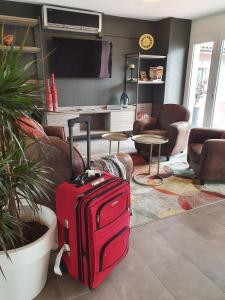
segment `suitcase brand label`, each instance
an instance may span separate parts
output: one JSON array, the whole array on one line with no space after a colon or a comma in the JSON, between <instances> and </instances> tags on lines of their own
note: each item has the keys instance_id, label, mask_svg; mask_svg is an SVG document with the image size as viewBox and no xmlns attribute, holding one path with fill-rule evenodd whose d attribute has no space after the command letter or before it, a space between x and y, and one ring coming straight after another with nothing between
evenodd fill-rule
<instances>
[{"instance_id":1,"label":"suitcase brand label","mask_svg":"<svg viewBox=\"0 0 225 300\"><path fill-rule=\"evenodd\" d=\"M111 206L114 206L118 204L119 202L120 201L116 201L112 203Z\"/></svg>"},{"instance_id":2,"label":"suitcase brand label","mask_svg":"<svg viewBox=\"0 0 225 300\"><path fill-rule=\"evenodd\" d=\"M104 178L99 178L101 179L96 180L91 183L92 186L95 186L99 184L104 181Z\"/></svg>"}]
</instances>

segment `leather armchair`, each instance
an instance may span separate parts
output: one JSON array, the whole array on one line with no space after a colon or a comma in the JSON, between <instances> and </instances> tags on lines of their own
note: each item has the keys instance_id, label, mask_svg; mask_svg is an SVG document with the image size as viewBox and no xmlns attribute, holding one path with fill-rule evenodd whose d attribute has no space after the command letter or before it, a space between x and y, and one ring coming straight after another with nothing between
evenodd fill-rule
<instances>
[{"instance_id":1,"label":"leather armchair","mask_svg":"<svg viewBox=\"0 0 225 300\"><path fill-rule=\"evenodd\" d=\"M45 167L50 168L47 176L55 185L57 185L64 181L69 181L71 174L71 170L69 154L69 144L65 141L62 140L57 137L50 136L52 137L43 137L39 143L32 144L26 151L26 156L30 159L41 158L42 164ZM84 172L85 168L84 160L78 150L74 146L74 172L76 176ZM127 180L130 180L132 175L133 169L133 163L131 158L129 154L121 153L117 155L119 160L123 163L126 169ZM46 205L53 209L55 208L54 197L54 191L49 191L50 202L46 202L46 200L38 199L38 203Z\"/></svg>"},{"instance_id":2,"label":"leather armchair","mask_svg":"<svg viewBox=\"0 0 225 300\"><path fill-rule=\"evenodd\" d=\"M158 117L148 117L141 121L138 120L134 122L133 129L133 135L144 134L150 134L164 136L168 138L170 141L162 146L161 154L166 156L169 161L170 155L174 155L185 150L187 147L189 134L190 132L191 126L188 122L190 115L189 111L184 107L180 105L172 104L163 104ZM136 143L135 142L135 146L138 152L138 153L145 152L149 153L149 149L148 145L144 145Z\"/></svg>"},{"instance_id":3,"label":"leather armchair","mask_svg":"<svg viewBox=\"0 0 225 300\"><path fill-rule=\"evenodd\" d=\"M69 152L69 143L65 141L64 127L52 126L45 128L45 132L39 123L33 122L35 123L29 124L28 129L30 134L34 135L39 138L39 143L31 143L29 147L27 148L26 153L27 158L32 160L33 159L41 158L42 165L49 168L48 179L52 181L56 185L60 184L61 182L69 180L71 175L71 170ZM119 160L123 163L126 169L127 180L129 181L131 178L133 170L133 163L131 158L129 154L123 153L119 153L117 156ZM74 147L74 172L76 176L84 172L85 168L85 164L83 158L75 146ZM51 202L46 204L46 200L38 199L38 203L46 205L54 209L54 191L49 191ZM50 136L45 135L47 131Z\"/></svg>"},{"instance_id":4,"label":"leather armchair","mask_svg":"<svg viewBox=\"0 0 225 300\"><path fill-rule=\"evenodd\" d=\"M206 182L225 182L225 131L223 130L212 129L202 128L195 128L191 130L188 145L188 161L190 166L194 171L196 175L200 180L200 184L204 184Z\"/></svg>"},{"instance_id":5,"label":"leather armchair","mask_svg":"<svg viewBox=\"0 0 225 300\"><path fill-rule=\"evenodd\" d=\"M43 126L44 131L47 136L52 136L57 137L62 140L66 141L66 139L64 127L60 126Z\"/></svg>"}]
</instances>

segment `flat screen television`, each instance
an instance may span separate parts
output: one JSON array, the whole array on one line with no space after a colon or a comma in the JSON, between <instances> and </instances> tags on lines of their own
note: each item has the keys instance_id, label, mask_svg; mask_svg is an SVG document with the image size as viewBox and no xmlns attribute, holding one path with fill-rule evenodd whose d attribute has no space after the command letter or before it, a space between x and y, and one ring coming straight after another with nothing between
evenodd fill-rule
<instances>
[{"instance_id":1,"label":"flat screen television","mask_svg":"<svg viewBox=\"0 0 225 300\"><path fill-rule=\"evenodd\" d=\"M55 76L60 77L87 78L111 78L112 58L112 43L107 41L85 40L81 39L77 39L59 38L55 37L53 40L53 47L54 51L51 56L51 72L55 74Z\"/></svg>"}]
</instances>

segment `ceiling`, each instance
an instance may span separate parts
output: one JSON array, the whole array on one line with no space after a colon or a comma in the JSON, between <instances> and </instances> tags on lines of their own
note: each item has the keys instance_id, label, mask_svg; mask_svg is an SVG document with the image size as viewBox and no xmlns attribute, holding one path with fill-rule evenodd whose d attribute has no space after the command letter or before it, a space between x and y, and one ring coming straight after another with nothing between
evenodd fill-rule
<instances>
[{"instance_id":1,"label":"ceiling","mask_svg":"<svg viewBox=\"0 0 225 300\"><path fill-rule=\"evenodd\" d=\"M159 20L168 17L173 17L190 19L194 19L219 12L225 10L225 0L15 0L13 1L41 4L48 4L83 9L92 10L100 12L111 15L125 17L141 19L148 20Z\"/></svg>"}]
</instances>

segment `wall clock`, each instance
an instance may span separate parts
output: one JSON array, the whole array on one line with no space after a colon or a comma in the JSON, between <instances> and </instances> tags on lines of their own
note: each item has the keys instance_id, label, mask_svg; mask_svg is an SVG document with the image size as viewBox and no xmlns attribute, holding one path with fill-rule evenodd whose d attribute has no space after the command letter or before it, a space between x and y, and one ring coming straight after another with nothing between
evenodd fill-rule
<instances>
[{"instance_id":1,"label":"wall clock","mask_svg":"<svg viewBox=\"0 0 225 300\"><path fill-rule=\"evenodd\" d=\"M154 44L154 39L152 35L148 34L143 34L139 39L139 44L140 48L144 50L148 50L152 48Z\"/></svg>"}]
</instances>

